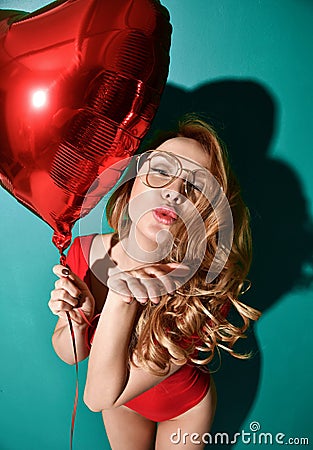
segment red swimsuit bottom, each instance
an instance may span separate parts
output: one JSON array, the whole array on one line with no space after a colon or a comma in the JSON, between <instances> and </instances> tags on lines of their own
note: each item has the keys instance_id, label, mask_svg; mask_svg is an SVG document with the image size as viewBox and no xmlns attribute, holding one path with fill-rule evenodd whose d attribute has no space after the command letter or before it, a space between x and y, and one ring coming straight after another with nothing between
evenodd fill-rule
<instances>
[{"instance_id":1,"label":"red swimsuit bottom","mask_svg":"<svg viewBox=\"0 0 313 450\"><path fill-rule=\"evenodd\" d=\"M202 371L194 365L187 364L155 386L124 404L126 406L152 421L159 422L171 419L187 411L191 408L199 403L205 396L208 391L210 384L210 374ZM66 262L74 273L83 280L90 288L90 279L89 256L91 244L95 234L76 238L68 251Z\"/></svg>"}]
</instances>

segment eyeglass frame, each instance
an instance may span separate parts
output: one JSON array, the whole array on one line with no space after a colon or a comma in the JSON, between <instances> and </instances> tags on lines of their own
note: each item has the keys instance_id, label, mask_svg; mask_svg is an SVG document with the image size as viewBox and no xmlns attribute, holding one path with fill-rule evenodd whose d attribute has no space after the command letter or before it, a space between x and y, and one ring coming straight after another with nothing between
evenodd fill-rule
<instances>
[{"instance_id":1,"label":"eyeglass frame","mask_svg":"<svg viewBox=\"0 0 313 450\"><path fill-rule=\"evenodd\" d=\"M184 188L187 199L190 195L188 194L187 185L188 183L194 186L194 184L190 182L188 178L188 174L192 174L193 178L195 172L199 171L203 171L207 170L202 168L198 169L192 170L184 168L179 158L174 153L166 151L161 151L156 149L152 149L140 154L136 156L136 170L138 175L141 168L139 170L139 164L142 157L148 153L154 153L152 152L167 154L171 156L174 160L178 162L178 170L176 174L165 184L161 186L153 186L147 181L150 169L150 162L149 164L149 168L145 176L145 183L140 175L140 181L147 186L154 189L158 189L163 188L171 184L175 180L180 177L183 171L187 172L187 176L184 180ZM189 162L193 162L186 158L182 156L179 157ZM143 164L147 161L151 160L151 158L146 160ZM204 187L206 187L206 182Z\"/></svg>"}]
</instances>

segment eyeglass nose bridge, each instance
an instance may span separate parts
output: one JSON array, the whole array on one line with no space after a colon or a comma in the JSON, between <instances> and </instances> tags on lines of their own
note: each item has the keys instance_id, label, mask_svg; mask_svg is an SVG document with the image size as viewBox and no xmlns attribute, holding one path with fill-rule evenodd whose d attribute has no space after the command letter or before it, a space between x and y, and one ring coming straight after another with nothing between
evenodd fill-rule
<instances>
[{"instance_id":1,"label":"eyeglass nose bridge","mask_svg":"<svg viewBox=\"0 0 313 450\"><path fill-rule=\"evenodd\" d=\"M188 185L193 184L194 180L194 174L192 170L182 168L176 176L172 178L172 180L162 187L167 189L178 179L182 179L182 183L184 187L184 192L187 198L188 196L189 198L190 192L188 189ZM183 171L187 172L186 173L186 177L181 176Z\"/></svg>"},{"instance_id":2,"label":"eyeglass nose bridge","mask_svg":"<svg viewBox=\"0 0 313 450\"><path fill-rule=\"evenodd\" d=\"M183 168L181 168L180 174L177 176L181 177L182 172L186 172L187 175L185 179L184 177L184 181L187 182L187 181L193 183L194 181L195 175L195 171L189 169Z\"/></svg>"}]
</instances>

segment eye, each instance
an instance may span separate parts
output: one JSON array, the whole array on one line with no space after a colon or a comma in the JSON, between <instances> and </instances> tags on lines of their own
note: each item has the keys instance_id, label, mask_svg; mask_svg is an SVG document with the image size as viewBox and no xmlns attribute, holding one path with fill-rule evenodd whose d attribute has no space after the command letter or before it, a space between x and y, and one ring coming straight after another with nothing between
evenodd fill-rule
<instances>
[{"instance_id":1,"label":"eye","mask_svg":"<svg viewBox=\"0 0 313 450\"><path fill-rule=\"evenodd\" d=\"M154 172L155 172L163 176L168 177L172 175L164 169L154 168L150 169Z\"/></svg>"}]
</instances>

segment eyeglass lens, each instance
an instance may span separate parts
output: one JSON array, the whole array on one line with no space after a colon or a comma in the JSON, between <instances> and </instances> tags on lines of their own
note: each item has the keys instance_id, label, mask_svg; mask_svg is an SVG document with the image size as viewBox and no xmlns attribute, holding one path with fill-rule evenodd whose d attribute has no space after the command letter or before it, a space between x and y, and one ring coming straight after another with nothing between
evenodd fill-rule
<instances>
[{"instance_id":1,"label":"eyeglass lens","mask_svg":"<svg viewBox=\"0 0 313 450\"><path fill-rule=\"evenodd\" d=\"M179 174L180 170L180 166L178 162L174 158L169 155L160 153L156 153L149 158L149 170L147 176L147 180L150 186L155 187L161 187L167 184Z\"/></svg>"}]
</instances>

